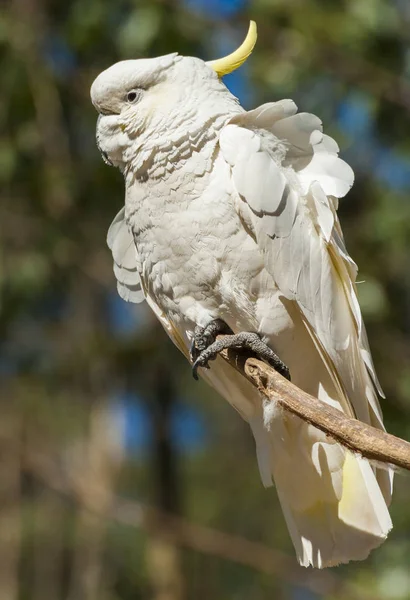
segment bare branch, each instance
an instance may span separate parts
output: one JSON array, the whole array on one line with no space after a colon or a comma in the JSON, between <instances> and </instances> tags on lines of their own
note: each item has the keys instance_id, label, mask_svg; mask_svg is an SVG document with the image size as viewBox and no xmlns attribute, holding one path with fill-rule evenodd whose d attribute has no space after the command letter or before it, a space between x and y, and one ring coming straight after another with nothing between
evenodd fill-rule
<instances>
[{"instance_id":1,"label":"bare branch","mask_svg":"<svg viewBox=\"0 0 410 600\"><path fill-rule=\"evenodd\" d=\"M222 358L243 375L266 397L284 409L316 427L345 447L360 454L367 459L390 464L410 471L410 443L402 439L387 433L346 415L305 392L284 378L271 367L248 354L224 350L221 354Z\"/></svg>"}]
</instances>

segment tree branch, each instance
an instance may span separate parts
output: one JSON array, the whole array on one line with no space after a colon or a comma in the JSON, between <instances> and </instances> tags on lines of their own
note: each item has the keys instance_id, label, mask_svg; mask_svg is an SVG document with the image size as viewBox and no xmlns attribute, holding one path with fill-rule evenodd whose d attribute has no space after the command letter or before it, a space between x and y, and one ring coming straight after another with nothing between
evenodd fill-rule
<instances>
[{"instance_id":1,"label":"tree branch","mask_svg":"<svg viewBox=\"0 0 410 600\"><path fill-rule=\"evenodd\" d=\"M346 415L305 392L284 378L271 367L247 353L230 350L221 351L221 357L246 378L261 394L285 410L297 416L306 422L310 423L351 451L356 452L370 460L387 463L410 471L410 443L402 439L387 433Z\"/></svg>"}]
</instances>

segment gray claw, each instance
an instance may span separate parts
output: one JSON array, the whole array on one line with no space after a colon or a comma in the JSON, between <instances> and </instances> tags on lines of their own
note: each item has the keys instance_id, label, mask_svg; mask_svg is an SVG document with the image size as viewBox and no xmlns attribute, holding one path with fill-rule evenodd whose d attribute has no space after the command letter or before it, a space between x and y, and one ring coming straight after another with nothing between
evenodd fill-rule
<instances>
[{"instance_id":1,"label":"gray claw","mask_svg":"<svg viewBox=\"0 0 410 600\"><path fill-rule=\"evenodd\" d=\"M192 366L192 373L193 377L197 382L199 379L198 372L198 368L200 367L208 369L210 369L210 367L208 363L201 360L201 356L199 356Z\"/></svg>"},{"instance_id":2,"label":"gray claw","mask_svg":"<svg viewBox=\"0 0 410 600\"><path fill-rule=\"evenodd\" d=\"M190 354L193 361L192 373L195 380L198 380L198 367L209 368L209 360L214 360L222 350L231 348L236 349L240 349L244 348L250 350L259 358L265 361L283 376L290 381L290 373L288 368L280 359L272 349L262 340L258 334L251 332L241 332L234 335L232 331L221 319L217 319L209 324L206 328L196 327ZM216 339L217 335L222 333L225 334L223 338Z\"/></svg>"}]
</instances>

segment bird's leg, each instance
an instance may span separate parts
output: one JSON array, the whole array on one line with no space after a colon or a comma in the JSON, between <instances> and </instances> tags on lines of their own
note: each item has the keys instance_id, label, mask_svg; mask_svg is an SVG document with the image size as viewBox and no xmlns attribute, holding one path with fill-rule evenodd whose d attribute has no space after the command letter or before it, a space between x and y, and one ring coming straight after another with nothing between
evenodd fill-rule
<instances>
[{"instance_id":1,"label":"bird's leg","mask_svg":"<svg viewBox=\"0 0 410 600\"><path fill-rule=\"evenodd\" d=\"M192 362L195 363L203 351L205 351L209 346L215 342L217 335L224 334L233 334L233 332L225 322L221 319L213 319L206 327L196 326L190 350L190 354ZM209 368L208 364L202 366ZM195 372L194 376L197 380L196 372ZM207 360L213 360L216 356L214 357Z\"/></svg>"},{"instance_id":2,"label":"bird's leg","mask_svg":"<svg viewBox=\"0 0 410 600\"><path fill-rule=\"evenodd\" d=\"M191 356L193 363L193 375L195 379L198 379L197 371L199 367L205 368L209 368L209 361L214 360L221 351L225 349L246 349L251 351L260 359L264 360L288 380L290 380L290 373L288 368L280 359L276 354L261 338L257 333L249 332L242 332L234 334L224 321L218 319L210 322L211 323L204 328L197 326L194 333L194 337L191 349ZM216 339L218 334L225 334L223 338Z\"/></svg>"}]
</instances>

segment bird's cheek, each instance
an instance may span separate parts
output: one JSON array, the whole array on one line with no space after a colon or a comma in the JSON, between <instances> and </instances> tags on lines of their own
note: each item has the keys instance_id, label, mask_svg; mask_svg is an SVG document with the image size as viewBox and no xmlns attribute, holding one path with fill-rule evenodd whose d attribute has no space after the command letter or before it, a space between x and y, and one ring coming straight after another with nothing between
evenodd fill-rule
<instances>
[{"instance_id":1,"label":"bird's cheek","mask_svg":"<svg viewBox=\"0 0 410 600\"><path fill-rule=\"evenodd\" d=\"M97 144L105 160L117 166L123 162L123 154L127 145L128 137L121 127L117 119L115 123L104 121L110 117L104 117L99 120L97 128Z\"/></svg>"}]
</instances>

